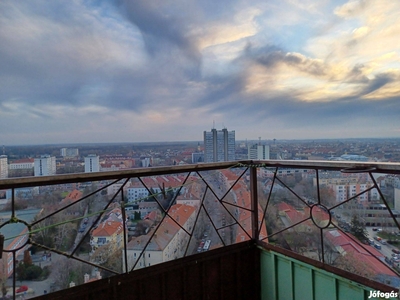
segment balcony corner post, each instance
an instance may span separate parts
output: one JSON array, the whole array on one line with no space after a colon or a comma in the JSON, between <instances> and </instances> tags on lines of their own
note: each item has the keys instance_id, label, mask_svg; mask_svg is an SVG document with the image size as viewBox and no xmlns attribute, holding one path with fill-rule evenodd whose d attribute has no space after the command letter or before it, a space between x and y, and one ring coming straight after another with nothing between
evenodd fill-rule
<instances>
[{"instance_id":1,"label":"balcony corner post","mask_svg":"<svg viewBox=\"0 0 400 300\"><path fill-rule=\"evenodd\" d=\"M250 188L251 200L252 222L252 238L254 241L258 241L259 237L258 207L257 176L257 167L254 165L250 167Z\"/></svg>"}]
</instances>

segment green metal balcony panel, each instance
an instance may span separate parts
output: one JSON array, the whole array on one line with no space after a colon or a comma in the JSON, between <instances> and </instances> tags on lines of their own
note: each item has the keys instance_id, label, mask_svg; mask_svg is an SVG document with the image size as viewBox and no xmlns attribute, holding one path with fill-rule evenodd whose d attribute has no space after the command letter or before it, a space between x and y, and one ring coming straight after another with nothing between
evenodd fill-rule
<instances>
[{"instance_id":1,"label":"green metal balcony panel","mask_svg":"<svg viewBox=\"0 0 400 300\"><path fill-rule=\"evenodd\" d=\"M311 282L311 286L314 291L314 299L334 300L338 299L337 296L337 290L336 281L334 277L330 274L326 274L322 272L316 272L312 270ZM343 299L350 299L346 294ZM360 290L360 295L363 296L363 290ZM364 299L362 298L356 297L355 299ZM296 264L293 265L296 267Z\"/></svg>"},{"instance_id":2,"label":"green metal balcony panel","mask_svg":"<svg viewBox=\"0 0 400 300\"><path fill-rule=\"evenodd\" d=\"M293 283L295 293L294 295L294 299L302 299L302 297L304 297L303 299L312 299L313 297L313 293L312 289L308 288L308 284L312 279L313 273L309 267L306 267L302 265L296 265L296 266L293 270L292 274L292 279L295 278L297 279L291 282Z\"/></svg>"},{"instance_id":3,"label":"green metal balcony panel","mask_svg":"<svg viewBox=\"0 0 400 300\"><path fill-rule=\"evenodd\" d=\"M293 290L291 287L293 286L292 275L291 273L292 269L291 262L278 256L277 256L275 260L275 273L277 277L276 281L276 285L278 289L278 299L293 299Z\"/></svg>"},{"instance_id":4,"label":"green metal balcony panel","mask_svg":"<svg viewBox=\"0 0 400 300\"><path fill-rule=\"evenodd\" d=\"M260 260L261 270L261 294L263 300L301 300L305 299L320 300L362 300L368 298L371 289L367 287L341 277L332 273L325 271L283 255L271 251L261 250Z\"/></svg>"}]
</instances>

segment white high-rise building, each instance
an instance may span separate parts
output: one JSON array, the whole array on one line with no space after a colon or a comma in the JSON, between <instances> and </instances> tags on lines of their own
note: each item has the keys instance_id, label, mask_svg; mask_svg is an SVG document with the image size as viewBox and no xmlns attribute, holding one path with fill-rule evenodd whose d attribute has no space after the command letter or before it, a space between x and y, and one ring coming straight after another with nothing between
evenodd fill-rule
<instances>
[{"instance_id":1,"label":"white high-rise building","mask_svg":"<svg viewBox=\"0 0 400 300\"><path fill-rule=\"evenodd\" d=\"M0 179L8 178L8 159L6 155L0 155Z\"/></svg>"},{"instance_id":2,"label":"white high-rise building","mask_svg":"<svg viewBox=\"0 0 400 300\"><path fill-rule=\"evenodd\" d=\"M235 160L235 131L229 131L225 128L221 130L212 129L210 132L204 131L204 162L214 162L231 161Z\"/></svg>"},{"instance_id":3,"label":"white high-rise building","mask_svg":"<svg viewBox=\"0 0 400 300\"><path fill-rule=\"evenodd\" d=\"M140 158L141 164L142 167L146 167L146 168L150 166L151 164L151 158L149 157L142 157Z\"/></svg>"},{"instance_id":4,"label":"white high-rise building","mask_svg":"<svg viewBox=\"0 0 400 300\"><path fill-rule=\"evenodd\" d=\"M34 161L34 176L48 176L55 175L56 173L56 158L52 156L48 155L43 155L39 158L35 158Z\"/></svg>"},{"instance_id":5,"label":"white high-rise building","mask_svg":"<svg viewBox=\"0 0 400 300\"><path fill-rule=\"evenodd\" d=\"M76 148L64 148L60 149L60 155L63 157L75 157L79 155L79 150Z\"/></svg>"},{"instance_id":6,"label":"white high-rise building","mask_svg":"<svg viewBox=\"0 0 400 300\"><path fill-rule=\"evenodd\" d=\"M95 172L99 172L100 170L99 156L94 154L91 154L84 158L85 162L85 173Z\"/></svg>"},{"instance_id":7,"label":"white high-rise building","mask_svg":"<svg viewBox=\"0 0 400 300\"><path fill-rule=\"evenodd\" d=\"M267 145L254 144L254 145L248 147L248 159L257 160L267 160L270 158L269 151L269 146Z\"/></svg>"}]
</instances>

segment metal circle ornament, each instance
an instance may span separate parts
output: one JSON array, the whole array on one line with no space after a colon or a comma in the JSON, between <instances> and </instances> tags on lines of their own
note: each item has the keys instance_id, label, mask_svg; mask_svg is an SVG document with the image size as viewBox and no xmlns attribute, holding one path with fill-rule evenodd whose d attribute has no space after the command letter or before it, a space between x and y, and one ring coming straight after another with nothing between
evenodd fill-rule
<instances>
[{"instance_id":1,"label":"metal circle ornament","mask_svg":"<svg viewBox=\"0 0 400 300\"><path fill-rule=\"evenodd\" d=\"M4 234L4 239L5 243L3 246L3 252L12 252L17 251L24 248L28 244L30 240L30 225L23 220L18 219L14 217L0 225L0 231L3 236Z\"/></svg>"},{"instance_id":2,"label":"metal circle ornament","mask_svg":"<svg viewBox=\"0 0 400 300\"><path fill-rule=\"evenodd\" d=\"M330 212L324 205L320 204L316 204L311 207L310 212L310 216L313 222L318 228L322 229L326 228L330 225L331 221L331 214Z\"/></svg>"}]
</instances>

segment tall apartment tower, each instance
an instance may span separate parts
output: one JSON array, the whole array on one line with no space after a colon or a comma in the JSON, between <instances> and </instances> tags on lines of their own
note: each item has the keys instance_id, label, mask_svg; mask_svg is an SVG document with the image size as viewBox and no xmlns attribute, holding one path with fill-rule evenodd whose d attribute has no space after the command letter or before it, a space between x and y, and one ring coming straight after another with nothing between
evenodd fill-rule
<instances>
[{"instance_id":1,"label":"tall apartment tower","mask_svg":"<svg viewBox=\"0 0 400 300\"><path fill-rule=\"evenodd\" d=\"M35 158L34 161L34 176L48 176L55 175L56 173L56 158L52 156L48 155L43 155L39 158Z\"/></svg>"},{"instance_id":2,"label":"tall apartment tower","mask_svg":"<svg viewBox=\"0 0 400 300\"><path fill-rule=\"evenodd\" d=\"M0 179L3 179L8 178L8 159L6 155L0 155Z\"/></svg>"},{"instance_id":3,"label":"tall apartment tower","mask_svg":"<svg viewBox=\"0 0 400 300\"><path fill-rule=\"evenodd\" d=\"M75 157L79 155L79 150L76 148L61 148L60 151L60 155L63 157Z\"/></svg>"},{"instance_id":4,"label":"tall apartment tower","mask_svg":"<svg viewBox=\"0 0 400 300\"><path fill-rule=\"evenodd\" d=\"M225 128L221 130L212 129L211 131L204 131L204 162L214 162L231 161L235 160L235 131L229 131Z\"/></svg>"},{"instance_id":5,"label":"tall apartment tower","mask_svg":"<svg viewBox=\"0 0 400 300\"><path fill-rule=\"evenodd\" d=\"M271 157L270 156L269 146L267 145L253 144L255 145L248 146L248 159L255 160L267 160Z\"/></svg>"},{"instance_id":6,"label":"tall apartment tower","mask_svg":"<svg viewBox=\"0 0 400 300\"><path fill-rule=\"evenodd\" d=\"M99 156L98 156L94 154L91 154L84 158L85 166L85 173L97 172L101 171L100 170Z\"/></svg>"}]
</instances>

